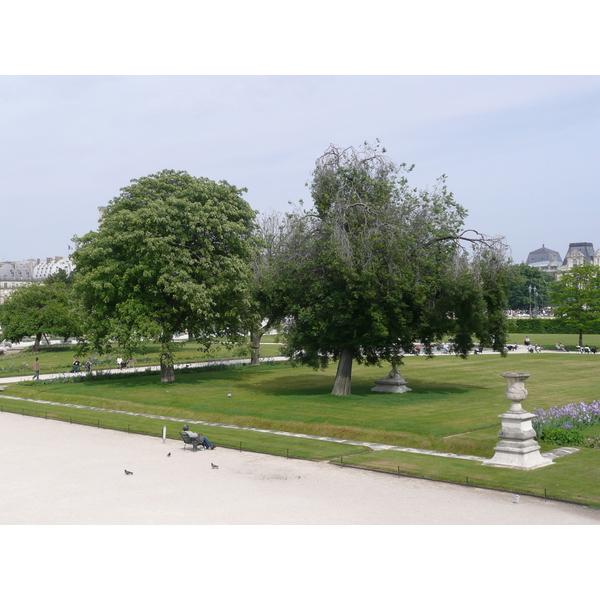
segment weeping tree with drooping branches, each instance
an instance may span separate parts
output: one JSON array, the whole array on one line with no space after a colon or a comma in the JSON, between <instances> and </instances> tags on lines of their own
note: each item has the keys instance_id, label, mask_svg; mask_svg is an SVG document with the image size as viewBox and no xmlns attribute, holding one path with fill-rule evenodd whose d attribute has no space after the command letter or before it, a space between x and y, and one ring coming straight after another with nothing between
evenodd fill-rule
<instances>
[{"instance_id":1,"label":"weeping tree with drooping branches","mask_svg":"<svg viewBox=\"0 0 600 600\"><path fill-rule=\"evenodd\" d=\"M294 362L324 369L331 361L337 361L337 371L332 395L350 395L353 362L377 365L386 360L396 367L417 342L423 344L425 353L431 355L432 344L446 335L453 336L455 353L465 358L476 340L503 353L506 340L505 310L506 305L504 243L464 228L466 210L455 202L442 176L431 190L410 188L407 176L412 168L404 164L396 165L379 146L366 144L357 149L332 146L317 160L310 186L313 208L301 206L287 216L285 243L281 246L274 278L272 300L285 315L286 352Z\"/></svg>"}]
</instances>

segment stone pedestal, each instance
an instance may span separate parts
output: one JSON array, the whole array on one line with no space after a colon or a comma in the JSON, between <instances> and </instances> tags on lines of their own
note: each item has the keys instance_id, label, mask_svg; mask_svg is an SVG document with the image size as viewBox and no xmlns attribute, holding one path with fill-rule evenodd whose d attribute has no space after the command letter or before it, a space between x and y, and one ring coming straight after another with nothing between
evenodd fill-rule
<instances>
[{"instance_id":1,"label":"stone pedestal","mask_svg":"<svg viewBox=\"0 0 600 600\"><path fill-rule=\"evenodd\" d=\"M389 393L401 393L411 391L411 389L406 386L406 382L402 377L396 367L394 367L387 377L382 378L376 381L376 386L370 391Z\"/></svg>"},{"instance_id":2,"label":"stone pedestal","mask_svg":"<svg viewBox=\"0 0 600 600\"><path fill-rule=\"evenodd\" d=\"M500 415L502 426L498 436L502 440L496 445L493 458L483 461L484 465L530 470L552 464L552 460L542 456L539 451L540 447L535 440L535 431L532 425L532 419L536 416L524 410L521 405L521 401L527 397L528 393L525 387L525 382L530 375L525 373L505 373L501 375L506 378L508 382L506 397L511 400L511 408L506 412Z\"/></svg>"}]
</instances>

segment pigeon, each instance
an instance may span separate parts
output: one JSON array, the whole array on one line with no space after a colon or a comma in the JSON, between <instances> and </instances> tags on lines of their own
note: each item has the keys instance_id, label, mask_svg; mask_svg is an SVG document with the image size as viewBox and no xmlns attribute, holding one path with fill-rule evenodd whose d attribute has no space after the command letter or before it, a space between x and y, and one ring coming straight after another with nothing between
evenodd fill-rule
<instances>
[{"instance_id":1,"label":"pigeon","mask_svg":"<svg viewBox=\"0 0 600 600\"><path fill-rule=\"evenodd\" d=\"M515 500L515 501L513 502L518 503L520 499L520 494L519 496L518 494L514 496Z\"/></svg>"},{"instance_id":2,"label":"pigeon","mask_svg":"<svg viewBox=\"0 0 600 600\"><path fill-rule=\"evenodd\" d=\"M215 464L211 462L211 466L213 469L217 469L219 468L218 465Z\"/></svg>"},{"instance_id":3,"label":"pigeon","mask_svg":"<svg viewBox=\"0 0 600 600\"><path fill-rule=\"evenodd\" d=\"M170 457L171 456L171 452L170 451L167 455L167 457Z\"/></svg>"},{"instance_id":4,"label":"pigeon","mask_svg":"<svg viewBox=\"0 0 600 600\"><path fill-rule=\"evenodd\" d=\"M130 475L134 473L133 472L126 469L124 471L126 475Z\"/></svg>"}]
</instances>

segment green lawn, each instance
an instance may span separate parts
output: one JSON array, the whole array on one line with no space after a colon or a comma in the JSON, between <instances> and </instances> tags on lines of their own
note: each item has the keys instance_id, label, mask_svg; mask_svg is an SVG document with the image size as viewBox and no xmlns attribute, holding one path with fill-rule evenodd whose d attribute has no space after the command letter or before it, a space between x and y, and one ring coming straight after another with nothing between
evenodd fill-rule
<instances>
[{"instance_id":1,"label":"green lawn","mask_svg":"<svg viewBox=\"0 0 600 600\"><path fill-rule=\"evenodd\" d=\"M42 374L70 371L74 359L76 355L74 345L64 345L56 342L49 347L44 344L38 352L27 350L16 353L11 352L0 356L0 377L8 377L33 374L32 367L35 358L39 356ZM174 354L175 363L180 364L226 358L249 358L249 348L245 346L217 343L207 352L202 351L194 342L176 343ZM134 366L150 366L159 364L159 355L160 349L158 344L149 344L144 354L134 356ZM117 368L116 358L123 355L116 350L110 354L106 355L91 354L94 363L93 370L102 369ZM281 346L272 342L273 336L265 337L264 343L261 347L261 357L271 357L280 355L279 350ZM85 362L86 358L80 358L81 362Z\"/></svg>"},{"instance_id":2,"label":"green lawn","mask_svg":"<svg viewBox=\"0 0 600 600\"><path fill-rule=\"evenodd\" d=\"M512 333L508 335L509 343L522 345L526 336L529 335L532 344L539 344L549 350L555 350L555 345L559 342L567 346L570 351L576 351L576 346L580 337L576 334L528 334ZM596 334L584 334L583 339L583 345L587 344L591 347L596 346L600 349L600 335Z\"/></svg>"},{"instance_id":3,"label":"green lawn","mask_svg":"<svg viewBox=\"0 0 600 600\"><path fill-rule=\"evenodd\" d=\"M583 503L600 509L600 451L593 449L580 449L579 451L556 460L553 465L530 471L489 467L477 462L465 460L391 451L380 451L356 456L344 457L343 464L362 467L397 474L409 475L436 480L509 491L517 493Z\"/></svg>"},{"instance_id":4,"label":"green lawn","mask_svg":"<svg viewBox=\"0 0 600 600\"><path fill-rule=\"evenodd\" d=\"M523 404L528 410L581 401L589 402L600 397L600 355L540 354L479 355L463 360L453 356L407 357L401 372L413 392L402 394L380 394L369 391L375 381L390 369L354 366L352 396L337 397L330 395L336 366L322 372L280 363L210 372L178 373L173 384L161 384L157 374L124 379L49 384L41 383L10 384L3 394L62 403L99 407L176 418L375 442L486 457L492 457L500 425L499 415L511 406L504 394L507 382L499 374L511 371L531 373L527 386L530 395ZM388 451L358 453L357 447L328 443L310 456L311 439L293 442L307 447L292 455L325 459L344 457L344 463L396 472L399 465L404 473L462 482L468 477L473 484L532 493L559 497L600 506L600 492L595 482L599 481L600 450L586 449L557 460L555 465L530 472L484 467L480 463ZM218 427L205 429L210 440L219 445L248 449L285 455L292 438ZM0 398L3 409L17 412L38 410L40 416L51 409L45 406ZM146 433L160 435L163 423L159 418ZM114 426L125 429L133 417L124 416ZM109 413L94 414L88 410L90 424ZM79 412L75 409L63 409L59 419ZM179 425L169 425L169 435L176 438ZM553 447L542 444L543 451Z\"/></svg>"}]
</instances>

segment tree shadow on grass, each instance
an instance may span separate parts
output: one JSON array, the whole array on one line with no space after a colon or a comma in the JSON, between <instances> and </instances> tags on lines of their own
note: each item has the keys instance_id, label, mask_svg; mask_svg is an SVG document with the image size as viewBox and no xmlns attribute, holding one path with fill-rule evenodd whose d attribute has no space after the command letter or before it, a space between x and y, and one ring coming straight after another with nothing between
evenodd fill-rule
<instances>
[{"instance_id":1,"label":"tree shadow on grass","mask_svg":"<svg viewBox=\"0 0 600 600\"><path fill-rule=\"evenodd\" d=\"M334 379L329 375L311 374L309 378L288 376L281 376L270 378L267 385L245 381L235 382L240 386L255 390L259 389L264 395L277 396L297 395L306 396L316 396L331 395ZM487 389L483 386L464 384L443 384L437 385L429 383L409 382L412 391L401 394L391 394L370 391L376 383L359 381L352 384L352 392L351 397L355 397L397 401L400 397L408 399L417 396L421 397L427 395L442 396L464 394L479 390ZM342 399L346 397L335 397Z\"/></svg>"},{"instance_id":2,"label":"tree shadow on grass","mask_svg":"<svg viewBox=\"0 0 600 600\"><path fill-rule=\"evenodd\" d=\"M78 385L105 386L114 387L116 383L120 389L156 390L158 386L167 390L181 387L194 386L221 387L239 391L243 390L266 397L300 396L308 400L312 397L322 402L326 397L333 403L346 403L350 400L383 404L429 400L433 401L444 400L451 396L463 395L489 388L466 383L452 384L445 382L438 384L412 377L408 384L412 391L401 394L390 394L370 391L375 384L375 380L356 379L352 384L352 394L348 396L331 396L335 374L310 371L305 372L288 369L285 373L267 372L248 367L241 368L193 373L176 373L175 383L160 384L160 374L156 372L130 377L126 376L97 381L92 378Z\"/></svg>"}]
</instances>

